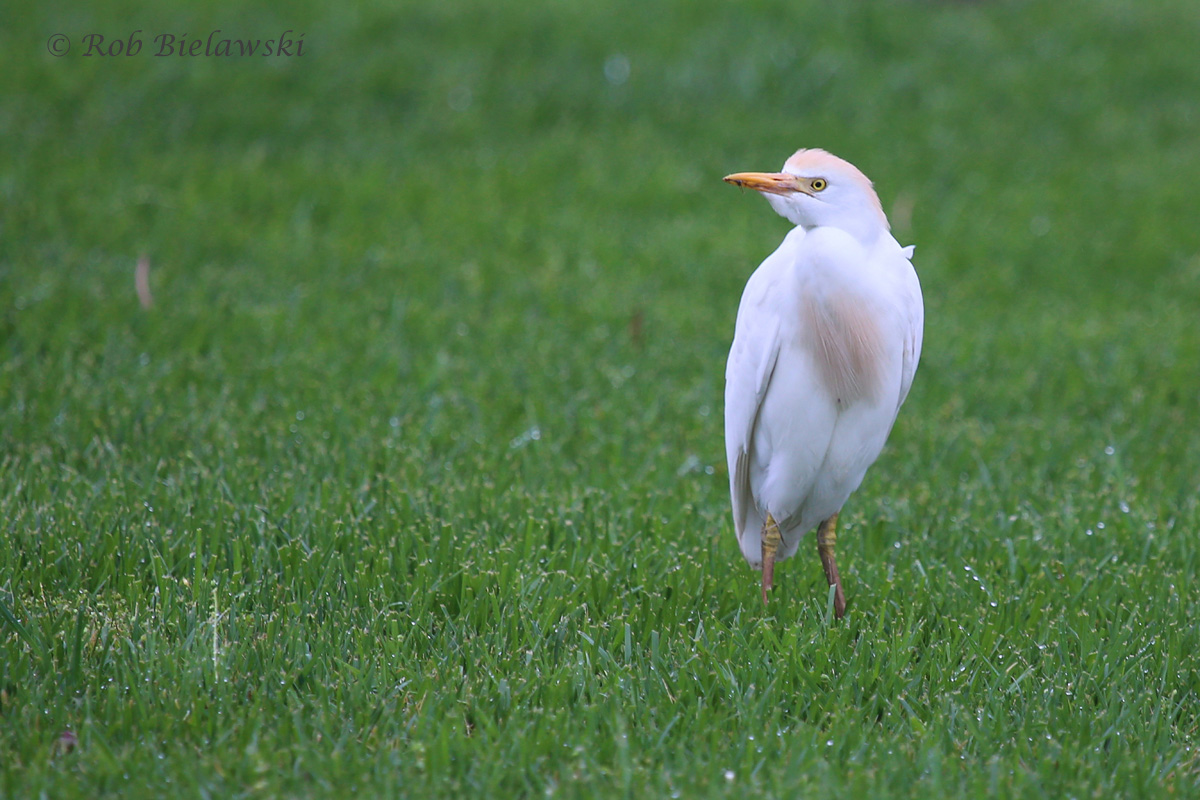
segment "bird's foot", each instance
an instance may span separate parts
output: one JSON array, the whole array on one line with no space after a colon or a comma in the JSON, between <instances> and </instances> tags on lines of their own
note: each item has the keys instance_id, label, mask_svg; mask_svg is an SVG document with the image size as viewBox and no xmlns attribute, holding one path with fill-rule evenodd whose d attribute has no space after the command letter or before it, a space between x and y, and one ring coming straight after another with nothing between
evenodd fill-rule
<instances>
[{"instance_id":1,"label":"bird's foot","mask_svg":"<svg viewBox=\"0 0 1200 800\"><path fill-rule=\"evenodd\" d=\"M835 558L837 512L818 526L817 537L818 550L829 586L835 587L834 606L834 614L836 619L842 619L845 613L846 603Z\"/></svg>"},{"instance_id":2,"label":"bird's foot","mask_svg":"<svg viewBox=\"0 0 1200 800\"><path fill-rule=\"evenodd\" d=\"M777 523L769 512L763 527L761 539L762 555L762 598L765 606L768 601L768 591L773 587L774 569L777 551L782 542L782 537Z\"/></svg>"}]
</instances>

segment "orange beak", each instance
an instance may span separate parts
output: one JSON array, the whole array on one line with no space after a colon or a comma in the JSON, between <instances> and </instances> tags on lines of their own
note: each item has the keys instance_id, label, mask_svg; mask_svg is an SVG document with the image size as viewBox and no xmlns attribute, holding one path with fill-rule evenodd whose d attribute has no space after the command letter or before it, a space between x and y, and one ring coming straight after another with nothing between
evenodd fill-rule
<instances>
[{"instance_id":1,"label":"orange beak","mask_svg":"<svg viewBox=\"0 0 1200 800\"><path fill-rule=\"evenodd\" d=\"M724 177L724 181L743 188L748 188L761 192L780 195L784 195L800 192L811 194L805 184L796 176L786 173L768 173L745 172L728 175Z\"/></svg>"}]
</instances>

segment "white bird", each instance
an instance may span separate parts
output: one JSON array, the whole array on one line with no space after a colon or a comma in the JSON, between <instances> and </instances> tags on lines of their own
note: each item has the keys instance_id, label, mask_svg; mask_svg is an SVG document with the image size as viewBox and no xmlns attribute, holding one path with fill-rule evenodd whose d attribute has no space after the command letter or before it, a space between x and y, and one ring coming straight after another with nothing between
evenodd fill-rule
<instances>
[{"instance_id":1,"label":"white bird","mask_svg":"<svg viewBox=\"0 0 1200 800\"><path fill-rule=\"evenodd\" d=\"M752 567L761 569L763 603L774 582L774 562L793 556L804 534L816 526L818 550L829 585L834 588L836 617L845 615L845 599L834 556L838 513L881 452L914 377L922 345L924 311L919 280L910 262L913 248L898 245L871 181L852 164L820 149L801 149L787 160L781 173L736 173L723 180L762 192L774 210L797 226L750 277L741 300L726 371L725 430L734 523L742 554Z\"/></svg>"}]
</instances>

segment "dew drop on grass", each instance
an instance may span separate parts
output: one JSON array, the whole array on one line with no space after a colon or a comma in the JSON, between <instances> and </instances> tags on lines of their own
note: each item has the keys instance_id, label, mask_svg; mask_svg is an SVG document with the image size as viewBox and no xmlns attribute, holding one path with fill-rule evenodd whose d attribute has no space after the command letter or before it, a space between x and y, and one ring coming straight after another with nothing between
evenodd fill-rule
<instances>
[{"instance_id":1,"label":"dew drop on grass","mask_svg":"<svg viewBox=\"0 0 1200 800\"><path fill-rule=\"evenodd\" d=\"M541 437L541 432L539 426L533 426L514 438L510 443L510 449L519 449L529 444L530 442L539 441Z\"/></svg>"},{"instance_id":2,"label":"dew drop on grass","mask_svg":"<svg viewBox=\"0 0 1200 800\"><path fill-rule=\"evenodd\" d=\"M470 107L473 99L471 87L465 84L461 84L451 89L447 94L446 102L451 110L461 113L467 111Z\"/></svg>"},{"instance_id":3,"label":"dew drop on grass","mask_svg":"<svg viewBox=\"0 0 1200 800\"><path fill-rule=\"evenodd\" d=\"M1104 453L1109 456L1115 455L1115 449L1111 445L1104 448Z\"/></svg>"},{"instance_id":4,"label":"dew drop on grass","mask_svg":"<svg viewBox=\"0 0 1200 800\"><path fill-rule=\"evenodd\" d=\"M735 777L735 773L731 770L724 770L724 777L727 782L732 782Z\"/></svg>"},{"instance_id":5,"label":"dew drop on grass","mask_svg":"<svg viewBox=\"0 0 1200 800\"><path fill-rule=\"evenodd\" d=\"M1119 508L1121 512L1126 514L1130 513L1130 506L1124 501L1119 501Z\"/></svg>"},{"instance_id":6,"label":"dew drop on grass","mask_svg":"<svg viewBox=\"0 0 1200 800\"><path fill-rule=\"evenodd\" d=\"M606 80L612 85L617 86L624 84L629 78L631 71L631 65L629 59L623 54L617 53L608 57L605 62L603 69Z\"/></svg>"}]
</instances>

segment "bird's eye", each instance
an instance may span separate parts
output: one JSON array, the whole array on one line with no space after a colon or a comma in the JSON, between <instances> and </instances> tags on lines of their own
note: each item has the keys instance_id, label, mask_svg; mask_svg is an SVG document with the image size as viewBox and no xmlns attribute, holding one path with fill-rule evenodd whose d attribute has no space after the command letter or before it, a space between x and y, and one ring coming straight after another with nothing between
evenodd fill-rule
<instances>
[{"instance_id":1,"label":"bird's eye","mask_svg":"<svg viewBox=\"0 0 1200 800\"><path fill-rule=\"evenodd\" d=\"M813 191L820 192L827 188L827 181L822 178L816 178L811 181L811 187Z\"/></svg>"}]
</instances>

